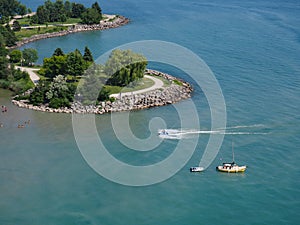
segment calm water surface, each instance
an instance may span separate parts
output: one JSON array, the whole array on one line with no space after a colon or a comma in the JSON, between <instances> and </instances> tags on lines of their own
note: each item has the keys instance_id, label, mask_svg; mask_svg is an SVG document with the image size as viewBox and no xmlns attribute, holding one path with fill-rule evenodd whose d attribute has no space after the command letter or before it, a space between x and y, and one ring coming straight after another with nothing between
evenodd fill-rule
<instances>
[{"instance_id":1,"label":"calm water surface","mask_svg":"<svg viewBox=\"0 0 300 225\"><path fill-rule=\"evenodd\" d=\"M220 84L226 101L227 115L228 132L248 132L248 135L226 135L221 150L212 165L202 174L189 174L188 169L199 162L208 140L208 135L200 135L196 152L184 168L167 181L147 187L128 187L113 183L96 174L87 164L82 157L75 142L70 115L41 113L14 107L9 100L9 92L0 90L0 104L8 106L9 112L0 114L0 121L5 125L0 130L1 143L0 152L0 224L18 225L63 224L219 224L299 224L300 196L299 190L300 102L300 27L300 1L222 1L174 0L170 1L146 0L137 1L131 0L122 1L113 0L100 2L104 12L125 15L131 19L131 23L118 29L75 34L68 36L38 41L24 46L36 48L39 53L39 64L46 57L50 56L57 47L61 47L65 52L72 51L76 48L82 50L88 45L96 58L106 51L125 43L134 41L154 39L174 42L190 49L204 59L214 73ZM109 115L95 117L98 129L105 144L118 159L132 163L150 163L162 160L169 155L177 144L177 140L165 140L159 150L143 154L135 154L118 142L111 128ZM157 116L162 117L170 128L180 128L180 122L173 106L164 107L131 113L130 121L133 132L143 139L149 134L148 124L150 119ZM215 172L215 167L220 163L220 159L231 160L231 140L235 142L235 155L238 162L249 166L245 174L223 174ZM202 129L210 129L210 112L206 99L199 87L195 86L195 90L192 100L196 103ZM192 79L173 67L156 63L150 63L150 67L164 71L186 79L195 85ZM21 0L33 9L44 1ZM23 129L15 128L21 123L30 119L30 125ZM190 110L185 107L186 102L182 102L177 105L188 114ZM84 1L88 6L95 1Z\"/></svg>"}]
</instances>

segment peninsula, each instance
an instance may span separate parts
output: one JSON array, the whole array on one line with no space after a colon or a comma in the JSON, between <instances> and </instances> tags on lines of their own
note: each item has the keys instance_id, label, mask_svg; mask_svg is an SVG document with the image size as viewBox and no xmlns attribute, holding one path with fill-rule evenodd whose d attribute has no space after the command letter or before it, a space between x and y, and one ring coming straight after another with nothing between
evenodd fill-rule
<instances>
[{"instance_id":1,"label":"peninsula","mask_svg":"<svg viewBox=\"0 0 300 225\"><path fill-rule=\"evenodd\" d=\"M190 98L193 90L192 86L188 83L172 76L171 75L154 70L146 69L145 74L153 78L149 78L161 81L159 85L155 84L151 88L137 91L133 92L128 92L110 95L110 100L106 101L101 101L94 105L85 105L78 101L73 102L70 107L61 107L56 109L43 104L38 106L29 103L28 100L12 100L13 104L17 105L19 107L26 108L38 111L46 112L63 113L78 113L101 114L115 112L138 110L154 107L157 107L175 103L185 99ZM155 77L159 77L165 80L166 84L162 82L162 81Z\"/></svg>"},{"instance_id":2,"label":"peninsula","mask_svg":"<svg viewBox=\"0 0 300 225\"><path fill-rule=\"evenodd\" d=\"M129 19L123 16L117 15L109 15L105 14L104 17L105 19L101 20L99 24L94 24L63 24L59 26L66 27L67 27L67 30L62 29L62 30L54 32L41 34L36 34L32 36L23 38L21 40L17 41L15 45L11 46L10 49L18 48L26 44L43 39L64 36L66 35L75 33L80 32L92 31L110 29L119 27L129 23ZM34 27L27 27L24 29L29 29ZM42 26L37 26L40 27L44 27ZM48 27L50 26L49 24Z\"/></svg>"},{"instance_id":3,"label":"peninsula","mask_svg":"<svg viewBox=\"0 0 300 225\"><path fill-rule=\"evenodd\" d=\"M19 47L25 44L42 39L56 37L70 34L78 32L97 30L101 30L119 27L128 23L129 19L120 15L113 15L103 14L98 2L93 3L90 8L86 8L83 4L68 1L57 0L54 2L48 0L42 5L38 6L37 11L33 12L27 9L27 13L26 15L24 9L22 15L13 16L7 25L12 29L18 41L9 43L8 48L14 48ZM16 9L17 12L20 12L20 9Z\"/></svg>"},{"instance_id":4,"label":"peninsula","mask_svg":"<svg viewBox=\"0 0 300 225\"><path fill-rule=\"evenodd\" d=\"M56 49L50 58L45 58L42 67L38 69L30 68L37 57L36 49L12 50L9 54L10 65L7 61L5 67L11 70L12 76L5 75L1 86L18 91L12 102L18 106L35 110L47 112L76 113L90 113L99 114L122 111L137 110L171 104L190 97L193 90L189 83L162 72L146 69L147 61L143 56L130 51L114 50L105 65L96 65L90 51L86 45L83 56L78 49L65 55L60 48ZM16 16L4 27L7 31L3 29L3 33L9 31L10 35L14 37L14 31L19 40L14 42L15 38L7 38L6 47L12 49L42 39L66 35L73 33L114 28L127 24L129 19L119 15L105 15L96 1L89 9L80 4L60 1L52 2L48 0L43 6L39 6L36 13L31 12L26 16ZM94 96L94 100L86 96ZM96 89L96 93L89 93ZM28 56L25 61L25 52ZM3 52L3 57L8 53ZM22 63L29 67L23 67ZM31 30L35 32L26 32ZM83 82L79 82L83 78Z\"/></svg>"}]
</instances>

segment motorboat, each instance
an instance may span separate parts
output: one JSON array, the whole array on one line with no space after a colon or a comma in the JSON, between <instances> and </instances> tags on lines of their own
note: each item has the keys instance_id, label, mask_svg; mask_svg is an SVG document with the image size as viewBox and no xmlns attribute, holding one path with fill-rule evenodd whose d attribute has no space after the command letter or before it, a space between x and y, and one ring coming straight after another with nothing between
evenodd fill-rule
<instances>
[{"instance_id":1,"label":"motorboat","mask_svg":"<svg viewBox=\"0 0 300 225\"><path fill-rule=\"evenodd\" d=\"M190 172L200 172L204 171L204 168L202 167L190 167Z\"/></svg>"}]
</instances>

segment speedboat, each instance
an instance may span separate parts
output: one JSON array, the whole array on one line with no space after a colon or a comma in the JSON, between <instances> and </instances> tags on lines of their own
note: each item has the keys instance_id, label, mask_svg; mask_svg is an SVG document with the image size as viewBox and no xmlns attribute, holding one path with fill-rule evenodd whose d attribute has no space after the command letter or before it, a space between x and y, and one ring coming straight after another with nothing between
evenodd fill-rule
<instances>
[{"instance_id":1,"label":"speedboat","mask_svg":"<svg viewBox=\"0 0 300 225\"><path fill-rule=\"evenodd\" d=\"M158 135L160 138L175 139L180 139L181 137L181 133L175 130L169 129L161 129L163 130L158 130Z\"/></svg>"},{"instance_id":2,"label":"speedboat","mask_svg":"<svg viewBox=\"0 0 300 225\"><path fill-rule=\"evenodd\" d=\"M205 169L203 167L190 167L190 172L201 172Z\"/></svg>"},{"instance_id":3,"label":"speedboat","mask_svg":"<svg viewBox=\"0 0 300 225\"><path fill-rule=\"evenodd\" d=\"M246 169L247 168L246 165L240 166L239 166L234 162L230 162L232 163L224 163L221 165L216 167L217 170L221 172L233 173L244 172Z\"/></svg>"}]
</instances>

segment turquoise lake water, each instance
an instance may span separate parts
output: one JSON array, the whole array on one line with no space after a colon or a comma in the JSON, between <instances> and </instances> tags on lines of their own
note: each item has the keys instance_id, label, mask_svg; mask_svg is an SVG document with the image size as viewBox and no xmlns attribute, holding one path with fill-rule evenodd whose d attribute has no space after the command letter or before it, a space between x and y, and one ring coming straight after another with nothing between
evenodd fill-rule
<instances>
[{"instance_id":1,"label":"turquoise lake water","mask_svg":"<svg viewBox=\"0 0 300 225\"><path fill-rule=\"evenodd\" d=\"M180 225L201 224L274 224L300 224L299 214L300 208L300 171L299 166L300 126L300 2L295 0L283 1L225 1L174 0L170 1L146 0L137 1L131 0L120 1L112 0L99 2L104 12L121 14L131 19L131 23L118 29L74 34L63 37L43 40L23 46L35 48L39 51L39 64L44 57L49 57L58 46L66 52L90 46L95 59L108 50L129 42L145 40L161 40L176 43L189 49L202 58L214 73L221 87L226 103L228 133L215 160L203 173L189 174L189 167L198 165L209 138L209 134L200 134L196 151L184 167L168 180L157 184L143 187L124 186L110 181L97 174L83 158L74 138L71 115L43 113L15 107L10 103L9 92L0 90L0 104L8 106L8 113L0 113L0 121L4 126L0 131L1 142L0 173L0 224L10 225L103 224L176 224ZM110 115L96 116L97 130L104 144L117 159L137 166L160 162L170 155L179 141L166 139L153 151L135 153L120 143L114 134L110 121ZM181 128L180 120L173 105L130 113L131 130L138 138L146 138L149 134L149 121L154 117L161 117L169 128ZM200 120L202 130L210 130L210 110L204 93L191 77L172 66L150 62L149 67L163 71L185 79L193 84L195 88L192 99L175 104L187 115L194 112L187 106L191 100L195 103ZM245 164L249 167L244 174L226 174L216 172L215 167L223 161L231 161L231 145L233 139L235 148L235 159L240 164ZM33 9L44 1L21 0ZM17 129L17 125L27 120L31 122L25 129ZM83 1L88 6L95 1Z\"/></svg>"}]
</instances>

